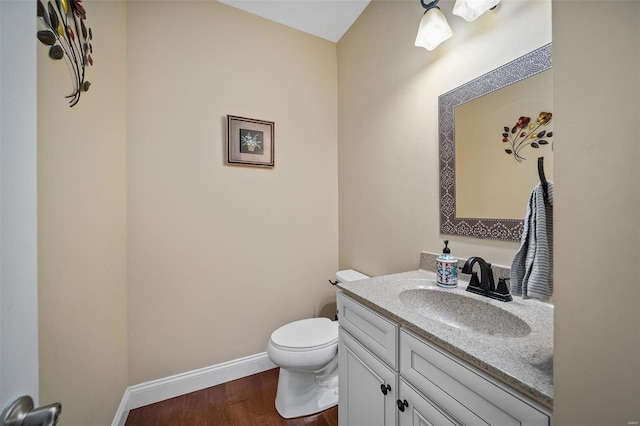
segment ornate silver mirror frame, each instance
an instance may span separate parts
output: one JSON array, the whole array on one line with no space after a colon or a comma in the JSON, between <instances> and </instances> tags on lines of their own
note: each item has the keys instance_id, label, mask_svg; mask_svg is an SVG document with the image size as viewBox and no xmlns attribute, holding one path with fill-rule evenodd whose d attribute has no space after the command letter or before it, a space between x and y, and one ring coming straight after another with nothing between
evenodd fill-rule
<instances>
[{"instance_id":1,"label":"ornate silver mirror frame","mask_svg":"<svg viewBox=\"0 0 640 426\"><path fill-rule=\"evenodd\" d=\"M455 110L457 106L522 80L551 68L552 52L552 45L550 43L439 96L439 146L440 158L439 162L440 180L440 229L442 234L457 235L476 238L515 241L520 241L523 229L523 220L494 218L488 219L458 217L456 213L455 152Z\"/></svg>"}]
</instances>

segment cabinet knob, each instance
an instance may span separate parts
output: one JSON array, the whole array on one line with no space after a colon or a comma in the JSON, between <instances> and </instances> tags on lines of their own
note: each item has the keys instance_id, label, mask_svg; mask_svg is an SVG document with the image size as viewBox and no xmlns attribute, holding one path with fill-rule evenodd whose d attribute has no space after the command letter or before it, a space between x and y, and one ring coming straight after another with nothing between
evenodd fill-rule
<instances>
[{"instance_id":1,"label":"cabinet knob","mask_svg":"<svg viewBox=\"0 0 640 426\"><path fill-rule=\"evenodd\" d=\"M402 401L398 399L397 402L398 409L402 412L406 411L405 410L405 407L408 407L408 403L406 400Z\"/></svg>"},{"instance_id":2,"label":"cabinet knob","mask_svg":"<svg viewBox=\"0 0 640 426\"><path fill-rule=\"evenodd\" d=\"M390 385L381 384L380 387L383 394L383 395L387 395L388 391L391 391L391 389Z\"/></svg>"}]
</instances>

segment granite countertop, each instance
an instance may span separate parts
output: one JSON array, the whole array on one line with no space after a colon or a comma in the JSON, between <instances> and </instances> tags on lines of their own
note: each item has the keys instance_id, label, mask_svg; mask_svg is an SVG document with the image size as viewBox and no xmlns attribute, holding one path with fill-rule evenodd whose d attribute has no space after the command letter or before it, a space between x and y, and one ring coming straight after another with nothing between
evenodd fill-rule
<instances>
[{"instance_id":1,"label":"granite countertop","mask_svg":"<svg viewBox=\"0 0 640 426\"><path fill-rule=\"evenodd\" d=\"M435 284L436 274L423 269L344 283L338 283L338 287L347 295L395 321L403 327L453 354L546 407L551 409L553 405L552 363L553 343L553 305L535 300L516 297L510 302L497 301L465 291L468 282L459 279L458 287L453 289L442 289ZM401 291L415 288L432 288L444 291L459 293L499 307L516 315L530 325L531 331L526 337L505 337L493 336L450 326L411 310L400 301L399 295ZM487 316L486 321L490 323L493 319Z\"/></svg>"}]
</instances>

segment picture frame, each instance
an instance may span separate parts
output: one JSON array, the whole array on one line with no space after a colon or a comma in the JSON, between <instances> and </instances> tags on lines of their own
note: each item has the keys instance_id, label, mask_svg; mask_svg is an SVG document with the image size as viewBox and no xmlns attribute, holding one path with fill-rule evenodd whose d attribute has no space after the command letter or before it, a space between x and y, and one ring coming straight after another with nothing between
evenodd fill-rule
<instances>
[{"instance_id":1,"label":"picture frame","mask_svg":"<svg viewBox=\"0 0 640 426\"><path fill-rule=\"evenodd\" d=\"M274 168L274 147L275 123L274 122L231 115L227 115L227 160L228 164L233 164L262 167L270 168Z\"/></svg>"}]
</instances>

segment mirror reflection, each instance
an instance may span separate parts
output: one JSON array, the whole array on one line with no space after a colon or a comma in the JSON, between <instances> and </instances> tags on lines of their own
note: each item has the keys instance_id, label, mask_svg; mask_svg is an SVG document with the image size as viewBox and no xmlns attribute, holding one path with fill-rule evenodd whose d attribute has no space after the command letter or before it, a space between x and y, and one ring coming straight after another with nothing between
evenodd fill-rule
<instances>
[{"instance_id":1,"label":"mirror reflection","mask_svg":"<svg viewBox=\"0 0 640 426\"><path fill-rule=\"evenodd\" d=\"M552 69L455 107L456 202L456 214L462 217L524 219L529 194L538 182L537 157L545 157L545 176L552 181L553 162L552 147L553 137L544 139L547 133L552 132L553 120L546 124L535 123L541 112L552 111ZM509 141L514 139L521 145L516 158L514 154L508 154L505 150L514 151ZM515 126L520 117L530 117L530 122L524 125L524 130ZM543 134L543 138L531 139L530 134ZM508 126L507 137L502 137ZM532 147L531 140L538 140ZM527 137L519 137L522 133Z\"/></svg>"},{"instance_id":2,"label":"mirror reflection","mask_svg":"<svg viewBox=\"0 0 640 426\"><path fill-rule=\"evenodd\" d=\"M552 138L535 138L537 148L529 143L518 151L519 157L504 151L512 147L509 142L503 142L506 127L509 139L519 135L514 132L529 131L528 124L535 124L531 131L552 131L554 120L536 130L536 120L541 112L553 112L552 101L551 44L548 44L444 94L439 97L440 164L440 217L442 233L480 238L520 241L528 197L531 191L538 181L537 157L545 157L545 173L549 181L553 179ZM530 117L530 123L512 131L521 116Z\"/></svg>"}]
</instances>

